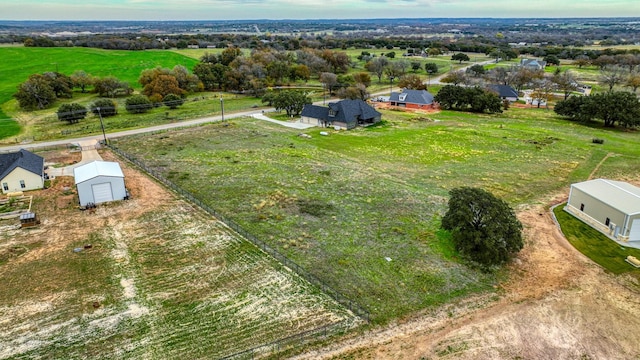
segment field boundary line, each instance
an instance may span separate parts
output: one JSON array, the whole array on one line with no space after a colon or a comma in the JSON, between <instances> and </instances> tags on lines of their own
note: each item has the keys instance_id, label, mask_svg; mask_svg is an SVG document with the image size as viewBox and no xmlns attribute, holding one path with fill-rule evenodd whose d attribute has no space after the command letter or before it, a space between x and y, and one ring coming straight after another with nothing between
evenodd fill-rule
<instances>
[{"instance_id":1,"label":"field boundary line","mask_svg":"<svg viewBox=\"0 0 640 360\"><path fill-rule=\"evenodd\" d=\"M366 324L370 322L370 313L358 304L337 291L296 263L266 243L244 229L238 224L209 206L189 192L177 185L130 154L123 151L112 144L106 145L116 154L137 167L188 201L197 206L216 219L230 230L234 232L241 238L250 242L280 264L289 269L346 308ZM280 350L293 346L295 342L306 343L312 338L323 338L345 332L350 328L348 319L343 321L296 334L231 355L222 359L231 359L246 355L252 355L256 352L265 350L269 348Z\"/></svg>"}]
</instances>

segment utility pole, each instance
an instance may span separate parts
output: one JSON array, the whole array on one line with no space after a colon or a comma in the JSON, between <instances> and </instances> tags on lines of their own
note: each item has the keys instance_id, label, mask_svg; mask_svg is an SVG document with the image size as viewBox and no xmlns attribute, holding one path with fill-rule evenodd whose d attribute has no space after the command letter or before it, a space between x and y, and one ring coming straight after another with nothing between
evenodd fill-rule
<instances>
[{"instance_id":1,"label":"utility pole","mask_svg":"<svg viewBox=\"0 0 640 360\"><path fill-rule=\"evenodd\" d=\"M221 111L221 121L224 122L224 102L222 94L220 94Z\"/></svg>"},{"instance_id":2,"label":"utility pole","mask_svg":"<svg viewBox=\"0 0 640 360\"><path fill-rule=\"evenodd\" d=\"M103 134L104 140L105 145L107 145L107 140L104 126L103 119L101 115L101 111L100 107L97 107L96 109L98 112L99 117Z\"/></svg>"}]
</instances>

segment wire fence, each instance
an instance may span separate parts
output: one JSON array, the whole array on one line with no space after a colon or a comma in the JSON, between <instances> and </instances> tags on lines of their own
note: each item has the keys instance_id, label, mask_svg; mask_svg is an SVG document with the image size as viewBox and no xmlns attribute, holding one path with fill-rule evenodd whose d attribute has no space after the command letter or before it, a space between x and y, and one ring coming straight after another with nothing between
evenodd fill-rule
<instances>
[{"instance_id":1,"label":"wire fence","mask_svg":"<svg viewBox=\"0 0 640 360\"><path fill-rule=\"evenodd\" d=\"M217 211L189 192L174 183L135 157L123 151L112 144L108 144L109 148L115 153L132 163L187 200L198 206L234 231L239 235L249 241L283 265L293 271L339 303L347 308L354 314L367 323L370 319L370 313L355 302L340 293L265 242L243 229L239 224ZM301 333L228 356L223 359L234 359L251 358L255 355L272 351L278 351L311 341L324 338L346 332L352 326L349 321L339 322Z\"/></svg>"}]
</instances>

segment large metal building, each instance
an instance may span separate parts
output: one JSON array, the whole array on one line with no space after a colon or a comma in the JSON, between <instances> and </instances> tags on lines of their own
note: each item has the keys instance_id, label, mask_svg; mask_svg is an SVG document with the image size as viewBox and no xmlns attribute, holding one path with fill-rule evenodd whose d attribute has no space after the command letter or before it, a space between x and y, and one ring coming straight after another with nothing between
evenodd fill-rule
<instances>
[{"instance_id":1,"label":"large metal building","mask_svg":"<svg viewBox=\"0 0 640 360\"><path fill-rule=\"evenodd\" d=\"M584 221L596 229L605 233L617 240L624 242L640 242L640 188L625 182L603 179L595 179L571 185L569 199L565 210Z\"/></svg>"},{"instance_id":2,"label":"large metal building","mask_svg":"<svg viewBox=\"0 0 640 360\"><path fill-rule=\"evenodd\" d=\"M110 201L126 199L127 195L124 180L124 175L118 163L116 162L95 161L81 166L74 169L74 174L80 205L81 206L87 206L87 204L97 204Z\"/></svg>"}]
</instances>

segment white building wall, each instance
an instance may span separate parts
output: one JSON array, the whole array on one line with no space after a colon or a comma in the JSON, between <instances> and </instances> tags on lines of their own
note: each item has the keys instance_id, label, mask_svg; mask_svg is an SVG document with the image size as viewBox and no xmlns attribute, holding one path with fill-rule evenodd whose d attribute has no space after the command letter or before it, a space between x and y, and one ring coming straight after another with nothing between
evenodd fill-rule
<instances>
[{"instance_id":1,"label":"white building wall","mask_svg":"<svg viewBox=\"0 0 640 360\"><path fill-rule=\"evenodd\" d=\"M34 190L38 189L42 189L44 186L44 181L43 177L26 170L18 167L11 172L4 178L0 180L0 188L3 193ZM24 188L21 187L20 180L23 180L25 184ZM7 182L8 190L5 190L3 184Z\"/></svg>"},{"instance_id":2,"label":"white building wall","mask_svg":"<svg viewBox=\"0 0 640 360\"><path fill-rule=\"evenodd\" d=\"M104 176L97 176L97 177L90 179L76 185L77 189L80 206L85 206L89 203L95 203L92 186L98 184L110 182L114 200L123 200L126 196L126 190L124 182L124 178Z\"/></svg>"}]
</instances>

